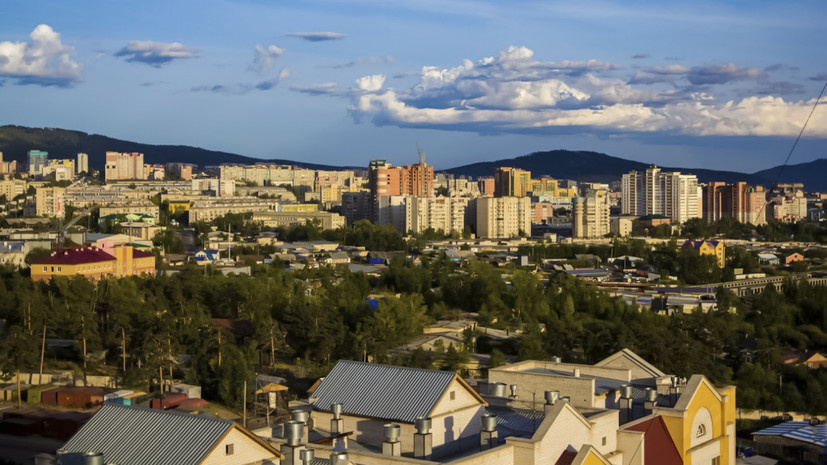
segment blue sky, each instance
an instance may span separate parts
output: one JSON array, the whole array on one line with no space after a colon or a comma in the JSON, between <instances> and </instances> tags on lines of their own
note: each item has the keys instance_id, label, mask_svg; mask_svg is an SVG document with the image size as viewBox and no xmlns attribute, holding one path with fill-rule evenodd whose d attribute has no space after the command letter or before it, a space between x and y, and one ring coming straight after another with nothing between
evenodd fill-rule
<instances>
[{"instance_id":1,"label":"blue sky","mask_svg":"<svg viewBox=\"0 0 827 465\"><path fill-rule=\"evenodd\" d=\"M704 167L752 172L782 163L827 77L827 53L823 35L827 14L823 1L776 2L772 1L694 2L419 1L415 2L353 1L61 1L5 0L0 8L0 124L66 128L146 143L191 145L262 158L282 158L332 164L363 165L378 157L399 164L415 162L417 141L437 169L554 149L591 150L665 166ZM790 163L827 157L827 104L818 106Z\"/></svg>"}]
</instances>

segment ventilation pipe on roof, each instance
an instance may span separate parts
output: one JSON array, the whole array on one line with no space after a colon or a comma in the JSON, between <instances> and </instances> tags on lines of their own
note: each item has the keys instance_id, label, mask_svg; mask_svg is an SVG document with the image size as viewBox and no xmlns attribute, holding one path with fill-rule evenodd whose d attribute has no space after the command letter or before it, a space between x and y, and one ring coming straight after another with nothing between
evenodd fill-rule
<instances>
[{"instance_id":1,"label":"ventilation pipe on roof","mask_svg":"<svg viewBox=\"0 0 827 465\"><path fill-rule=\"evenodd\" d=\"M295 409L291 411L291 417L293 421L303 423L301 438L302 443L307 443L309 435L309 423L310 419L309 412L301 409Z\"/></svg>"},{"instance_id":2,"label":"ventilation pipe on roof","mask_svg":"<svg viewBox=\"0 0 827 465\"><path fill-rule=\"evenodd\" d=\"M481 417L481 420L480 447L481 450L490 449L498 445L498 433L496 427L496 423L497 419L496 415L486 414Z\"/></svg>"},{"instance_id":3,"label":"ventilation pipe on roof","mask_svg":"<svg viewBox=\"0 0 827 465\"><path fill-rule=\"evenodd\" d=\"M562 363L562 361L561 357L557 356L553 356L551 360L552 362L557 364Z\"/></svg>"},{"instance_id":4,"label":"ventilation pipe on roof","mask_svg":"<svg viewBox=\"0 0 827 465\"><path fill-rule=\"evenodd\" d=\"M349 465L350 463L347 452L345 451L337 451L335 450L331 452L330 461L331 465Z\"/></svg>"},{"instance_id":5,"label":"ventilation pipe on roof","mask_svg":"<svg viewBox=\"0 0 827 465\"><path fill-rule=\"evenodd\" d=\"M632 406L633 408L632 387L625 384L621 386L619 404L619 421L621 425L633 419Z\"/></svg>"},{"instance_id":6,"label":"ventilation pipe on roof","mask_svg":"<svg viewBox=\"0 0 827 465\"><path fill-rule=\"evenodd\" d=\"M99 452L88 452L83 454L82 465L104 465L104 458L103 453Z\"/></svg>"},{"instance_id":7,"label":"ventilation pipe on roof","mask_svg":"<svg viewBox=\"0 0 827 465\"><path fill-rule=\"evenodd\" d=\"M432 450L433 436L431 432L432 420L426 417L416 417L415 424L416 432L414 435L414 458L426 460L430 460L432 456Z\"/></svg>"},{"instance_id":8,"label":"ventilation pipe on roof","mask_svg":"<svg viewBox=\"0 0 827 465\"><path fill-rule=\"evenodd\" d=\"M511 391L510 397L516 399L517 397L517 385L515 384L511 384L510 387L510 393Z\"/></svg>"},{"instance_id":9,"label":"ventilation pipe on roof","mask_svg":"<svg viewBox=\"0 0 827 465\"><path fill-rule=\"evenodd\" d=\"M495 397L506 397L506 383L496 382L491 385L492 387L492 395Z\"/></svg>"},{"instance_id":10,"label":"ventilation pipe on roof","mask_svg":"<svg viewBox=\"0 0 827 465\"><path fill-rule=\"evenodd\" d=\"M300 421L288 421L285 425L285 433L286 443L281 445L281 452L285 458L281 463L287 465L300 465L300 459L299 454L303 447L303 431L305 427L304 423Z\"/></svg>"},{"instance_id":11,"label":"ventilation pipe on roof","mask_svg":"<svg viewBox=\"0 0 827 465\"><path fill-rule=\"evenodd\" d=\"M315 457L315 453L314 449L302 449L300 452L300 458L303 465L311 465L311 464Z\"/></svg>"},{"instance_id":12,"label":"ventilation pipe on roof","mask_svg":"<svg viewBox=\"0 0 827 465\"><path fill-rule=\"evenodd\" d=\"M573 376L578 378L581 376L581 372L579 368L574 368L573 371Z\"/></svg>"},{"instance_id":13,"label":"ventilation pipe on roof","mask_svg":"<svg viewBox=\"0 0 827 465\"><path fill-rule=\"evenodd\" d=\"M650 388L646 388L644 406L644 410L646 415L651 414L653 409L657 406L657 396L658 395L657 390Z\"/></svg>"},{"instance_id":14,"label":"ventilation pipe on roof","mask_svg":"<svg viewBox=\"0 0 827 465\"><path fill-rule=\"evenodd\" d=\"M383 455L394 456L401 456L401 442L399 441L400 429L400 425L396 424L384 424L384 440L382 444L382 451Z\"/></svg>"},{"instance_id":15,"label":"ventilation pipe on roof","mask_svg":"<svg viewBox=\"0 0 827 465\"><path fill-rule=\"evenodd\" d=\"M558 399L562 402L570 402L570 396L562 396Z\"/></svg>"},{"instance_id":16,"label":"ventilation pipe on roof","mask_svg":"<svg viewBox=\"0 0 827 465\"><path fill-rule=\"evenodd\" d=\"M335 404L331 404L330 408L332 414L332 418L330 422L330 430L331 434L339 434L344 432L344 422L341 416L343 410L343 406L340 402Z\"/></svg>"},{"instance_id":17,"label":"ventilation pipe on roof","mask_svg":"<svg viewBox=\"0 0 827 465\"><path fill-rule=\"evenodd\" d=\"M555 390L545 391L544 394L545 399L544 412L545 415L549 415L555 404L559 399L560 395L559 391Z\"/></svg>"}]
</instances>

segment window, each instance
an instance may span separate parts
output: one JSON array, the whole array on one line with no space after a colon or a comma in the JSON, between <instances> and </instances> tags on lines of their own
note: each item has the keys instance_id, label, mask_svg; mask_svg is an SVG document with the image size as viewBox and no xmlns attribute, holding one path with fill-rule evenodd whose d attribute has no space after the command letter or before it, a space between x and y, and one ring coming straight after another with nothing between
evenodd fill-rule
<instances>
[{"instance_id":1,"label":"window","mask_svg":"<svg viewBox=\"0 0 827 465\"><path fill-rule=\"evenodd\" d=\"M450 391L449 398L450 396L450 400L455 400L456 396L456 395L455 391Z\"/></svg>"},{"instance_id":2,"label":"window","mask_svg":"<svg viewBox=\"0 0 827 465\"><path fill-rule=\"evenodd\" d=\"M44 266L43 269L44 272L48 271L48 267Z\"/></svg>"},{"instance_id":3,"label":"window","mask_svg":"<svg viewBox=\"0 0 827 465\"><path fill-rule=\"evenodd\" d=\"M605 437L602 437L602 445L605 446L607 445L607 437L603 436Z\"/></svg>"},{"instance_id":4,"label":"window","mask_svg":"<svg viewBox=\"0 0 827 465\"><path fill-rule=\"evenodd\" d=\"M720 457L716 457L712 459L711 464L712 465L720 465Z\"/></svg>"},{"instance_id":5,"label":"window","mask_svg":"<svg viewBox=\"0 0 827 465\"><path fill-rule=\"evenodd\" d=\"M58 266L57 269L58 272L61 272L62 271L62 267Z\"/></svg>"},{"instance_id":6,"label":"window","mask_svg":"<svg viewBox=\"0 0 827 465\"><path fill-rule=\"evenodd\" d=\"M232 443L225 445L225 454L228 455L233 455L234 451L234 444Z\"/></svg>"},{"instance_id":7,"label":"window","mask_svg":"<svg viewBox=\"0 0 827 465\"><path fill-rule=\"evenodd\" d=\"M696 438L698 438L703 437L706 433L706 428L704 424L700 424L697 429L696 434Z\"/></svg>"}]
</instances>

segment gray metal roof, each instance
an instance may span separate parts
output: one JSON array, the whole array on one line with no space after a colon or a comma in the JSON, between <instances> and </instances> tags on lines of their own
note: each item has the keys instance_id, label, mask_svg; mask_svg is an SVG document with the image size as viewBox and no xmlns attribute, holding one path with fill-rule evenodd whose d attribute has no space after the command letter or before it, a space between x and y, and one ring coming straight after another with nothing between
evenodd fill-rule
<instances>
[{"instance_id":1,"label":"gray metal roof","mask_svg":"<svg viewBox=\"0 0 827 465\"><path fill-rule=\"evenodd\" d=\"M130 407L112 404L106 404L62 447L69 453L76 453L98 452L103 453L105 462L121 465L133 465L172 463L179 465L198 464L234 424L232 421L203 416Z\"/></svg>"},{"instance_id":2,"label":"gray metal roof","mask_svg":"<svg viewBox=\"0 0 827 465\"><path fill-rule=\"evenodd\" d=\"M339 361L322 382L313 394L313 404L316 409L329 411L331 404L339 403L343 404L343 411L348 414L412 423L419 416L428 416L455 377L456 373L450 372L402 367L350 361Z\"/></svg>"}]
</instances>

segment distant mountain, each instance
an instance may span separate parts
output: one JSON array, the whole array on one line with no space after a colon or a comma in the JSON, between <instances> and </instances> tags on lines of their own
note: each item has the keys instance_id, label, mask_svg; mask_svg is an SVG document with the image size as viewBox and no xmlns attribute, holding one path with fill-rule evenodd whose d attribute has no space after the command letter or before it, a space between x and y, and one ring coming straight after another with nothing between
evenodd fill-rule
<instances>
[{"instance_id":1,"label":"distant mountain","mask_svg":"<svg viewBox=\"0 0 827 465\"><path fill-rule=\"evenodd\" d=\"M818 191L823 192L827 191L827 159L819 159L811 162L789 165L783 168L779 166L755 173L753 175L766 179L765 185L770 185L775 182L778 177L779 172L783 172L778 182L783 183L800 182L804 183L805 189L809 191Z\"/></svg>"},{"instance_id":2,"label":"distant mountain","mask_svg":"<svg viewBox=\"0 0 827 465\"><path fill-rule=\"evenodd\" d=\"M34 149L47 151L50 158L74 158L78 152L87 153L92 167L102 171L105 165L105 151L130 152L144 153L145 164L164 164L170 162L196 163L200 167L225 163L249 164L265 162L279 164L288 164L310 169L328 170L342 168L332 166L278 159L264 160L231 153L209 150L187 146L163 145L152 145L120 140L104 136L69 130L49 128L33 128L9 125L0 127L0 151L5 161L16 160L20 163L26 163L27 152Z\"/></svg>"},{"instance_id":3,"label":"distant mountain","mask_svg":"<svg viewBox=\"0 0 827 465\"><path fill-rule=\"evenodd\" d=\"M584 151L552 150L554 151L537 152L515 158L471 164L449 169L445 171L452 174L478 177L493 175L497 167L508 166L532 171L532 176L547 175L556 178L609 183L620 179L623 174L633 170L647 170L649 164L619 158L596 152ZM739 181L746 181L753 184L766 184L764 177L736 172L686 168L660 167L665 171L679 171L697 175L699 182L720 181L730 182Z\"/></svg>"}]
</instances>

